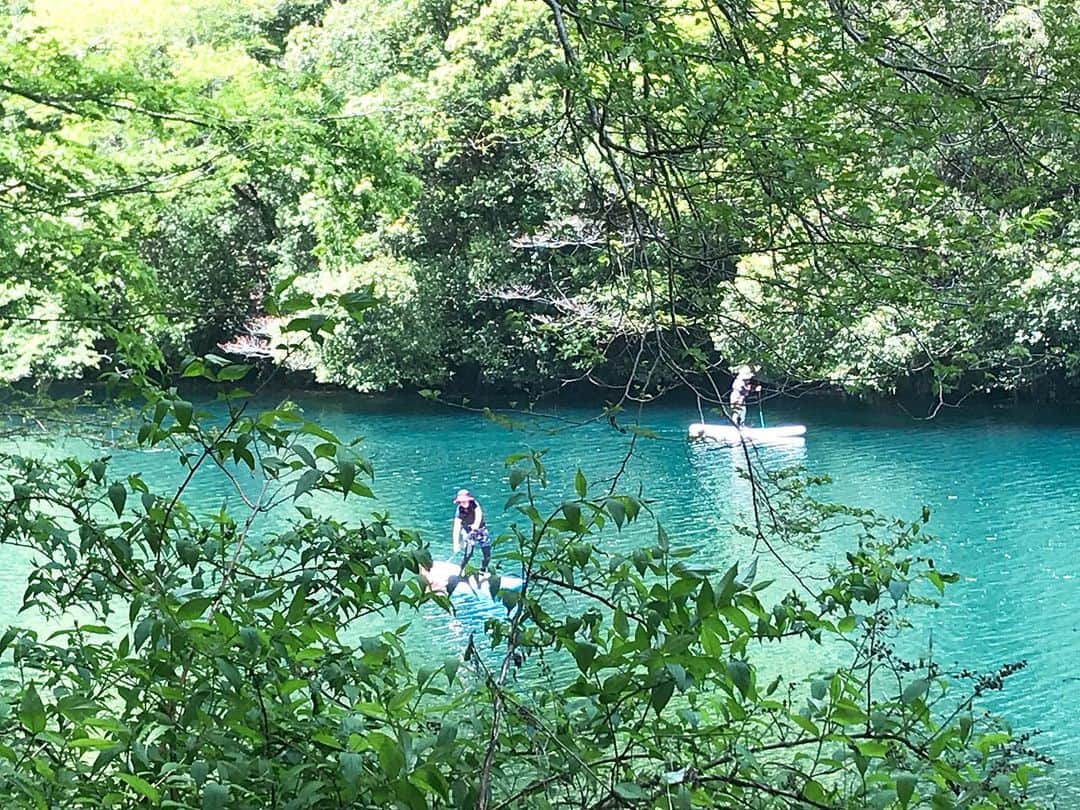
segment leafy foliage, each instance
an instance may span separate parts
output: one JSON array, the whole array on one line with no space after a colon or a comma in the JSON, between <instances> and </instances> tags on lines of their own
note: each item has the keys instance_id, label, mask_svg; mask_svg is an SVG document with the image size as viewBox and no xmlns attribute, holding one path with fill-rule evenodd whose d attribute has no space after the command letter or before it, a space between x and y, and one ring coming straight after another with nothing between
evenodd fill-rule
<instances>
[{"instance_id":1,"label":"leafy foliage","mask_svg":"<svg viewBox=\"0 0 1080 810\"><path fill-rule=\"evenodd\" d=\"M278 329L260 291L297 274L317 299L349 279L409 291L386 299L387 309L289 364L364 390L401 385L541 389L580 378L640 395L690 383L707 399L717 398L702 376L752 356L792 384L824 380L855 389L891 390L909 383L943 396L948 389L1065 390L1076 359L1069 307L1075 224L1075 16L1071 4L1056 1L1031 9L902 0L882 4L765 2L745 7L599 3L585 9L502 0L473 8L429 0L339 3L204 0L164 14L131 8L94 16L45 2L32 13L9 8L2 55L6 158L13 214L1 235L10 257L0 307L22 350L3 370L5 378L75 374L99 361L119 320L153 333L176 355L239 335L232 348L284 361L263 338Z\"/></svg>"}]
</instances>

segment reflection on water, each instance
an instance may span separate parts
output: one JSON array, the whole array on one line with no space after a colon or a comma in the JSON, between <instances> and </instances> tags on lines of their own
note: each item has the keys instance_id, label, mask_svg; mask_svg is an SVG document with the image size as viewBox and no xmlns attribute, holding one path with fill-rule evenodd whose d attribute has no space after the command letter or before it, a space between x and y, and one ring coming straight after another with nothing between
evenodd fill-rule
<instances>
[{"instance_id":1,"label":"reflection on water","mask_svg":"<svg viewBox=\"0 0 1080 810\"><path fill-rule=\"evenodd\" d=\"M688 443L688 458L699 487L709 501L716 503L749 504L751 500L751 486L747 473L749 469L768 472L803 464L806 457L805 439L799 437L782 442L731 444L695 440Z\"/></svg>"},{"instance_id":2,"label":"reflection on water","mask_svg":"<svg viewBox=\"0 0 1080 810\"><path fill-rule=\"evenodd\" d=\"M1007 415L959 413L931 422L916 422L897 413L815 406L804 402L769 416L771 421L807 424L804 444L754 445L749 452L764 468L777 470L797 463L833 477L826 498L910 519L929 504L936 539L929 550L939 568L961 572L961 583L947 591L943 608L917 616L922 640L932 633L935 656L943 663L991 669L1007 661L1026 659L1030 667L1011 679L990 705L1007 713L1019 727L1045 730L1035 744L1055 757L1063 806L1080 806L1080 714L1074 710L1080 685L1073 664L1080 652L1080 520L1080 425L1073 421L1022 422ZM308 415L344 439L365 436L360 448L375 464L378 505L397 525L418 529L439 558L449 553L453 493L465 486L483 503L493 535L506 533L516 514L503 508L507 494L505 456L528 448L543 449L552 487L540 495L542 506L553 509L573 491L573 475L579 467L593 484L608 481L621 469L620 491L644 494L675 545L696 548L696 563L721 569L759 557L759 579L783 576L767 552L732 527L750 522L753 507L743 448L686 441L686 426L699 418L693 406L662 405L646 410L640 419L657 437L637 440L630 460L622 467L633 437L599 421L572 428L560 420L537 419L517 430L506 430L473 413L416 403L317 395L300 398ZM473 634L480 640L486 619L505 616L501 604L470 597L454 597L455 615L428 608L413 616L389 616L362 630L365 634L406 624L405 641L418 654L438 662L461 654ZM14 612L25 585L27 560L21 550L4 547L0 576L0 624L39 622L36 617ZM183 471L168 454L116 453L118 469L140 472L155 491L166 491L181 480ZM207 467L195 477L187 498L195 511L209 512L240 500L220 473ZM314 504L342 521L365 518L376 505L368 500L324 498ZM620 532L607 526L600 541L613 548L655 540L655 527L642 520ZM788 551L797 568L808 568L843 554L845 539L827 536L818 551ZM291 513L285 508L256 527L263 535L284 528ZM759 649L764 668L784 672L787 665L771 646ZM596 413L591 409L558 408L554 415L581 422ZM821 651L807 647L804 660L815 660ZM71 450L90 456L93 450L79 443Z\"/></svg>"}]
</instances>

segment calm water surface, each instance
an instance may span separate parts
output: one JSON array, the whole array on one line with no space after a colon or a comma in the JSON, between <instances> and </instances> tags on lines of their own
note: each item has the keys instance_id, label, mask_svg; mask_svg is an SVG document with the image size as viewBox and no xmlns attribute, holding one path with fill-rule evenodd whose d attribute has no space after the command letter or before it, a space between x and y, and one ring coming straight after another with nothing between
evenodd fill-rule
<instances>
[{"instance_id":1,"label":"calm water surface","mask_svg":"<svg viewBox=\"0 0 1080 810\"><path fill-rule=\"evenodd\" d=\"M962 581L948 590L941 609L917 617L919 631L911 647L932 652L944 664L986 669L1023 659L1029 663L988 705L1008 716L1017 729L1041 729L1034 745L1056 759L1054 782L1058 806L1080 808L1080 671L1080 477L1080 420L1051 415L950 413L932 422L917 422L896 411L830 407L800 401L771 409L769 423L805 423L809 430L804 444L760 450L759 460L770 468L796 464L833 476L828 498L913 519L926 503L932 510L931 528L936 538L929 551L941 569L959 571ZM527 420L513 431L473 413L411 401L363 399L335 394L298 395L307 415L343 437L364 436L361 449L375 465L378 509L388 509L395 524L420 529L433 545L448 544L453 492L465 486L478 495L497 534L511 518L499 510L508 493L504 457L525 448L546 449L552 505L571 494L574 471L581 467L591 482L612 476L621 466L631 439L600 420L573 427L595 415L595 408L553 408L554 419ZM638 441L622 477L622 491L645 489L674 544L697 547L700 562L726 566L754 555L730 527L749 512L748 486L738 472L740 454L727 448L692 445L683 440L687 424L699 420L693 405L657 405L638 417L658 438ZM480 631L490 606L464 603L455 619L432 613L417 618L408 638L427 655L457 655L472 631ZM25 583L26 560L15 550L3 547L0 569L0 625L34 622L13 612ZM147 454L118 454L117 462L163 487L181 477L170 455L147 465ZM230 495L221 478L210 471L196 478L188 503L214 510ZM373 508L371 502L350 499L332 506L338 518L362 517ZM842 554L841 541L828 540L815 556L826 559ZM772 562L764 556L758 566L767 575ZM611 543L630 542L631 538L610 535Z\"/></svg>"}]
</instances>

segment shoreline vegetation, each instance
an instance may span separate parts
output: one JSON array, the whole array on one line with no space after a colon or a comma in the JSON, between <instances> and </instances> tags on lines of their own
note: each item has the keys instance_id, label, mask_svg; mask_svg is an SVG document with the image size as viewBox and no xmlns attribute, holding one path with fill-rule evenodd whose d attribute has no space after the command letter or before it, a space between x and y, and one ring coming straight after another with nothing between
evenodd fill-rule
<instances>
[{"instance_id":1,"label":"shoreline vegetation","mask_svg":"<svg viewBox=\"0 0 1080 810\"><path fill-rule=\"evenodd\" d=\"M99 0L76 9L40 0L4 15L9 194L0 321L10 342L0 360L0 381L72 377L99 369L143 340L171 365L210 353L263 362L362 392L396 387L542 392L565 382L642 395L680 384L717 399L729 368L750 361L794 387L823 384L859 394L924 394L954 405L973 391L1019 392L1038 401L1075 399L1079 333L1073 315L1080 299L1075 210L1074 21L1066 3L992 11L894 3L848 11L825 1L795 10L771 1L741 21L677 9L622 20L606 5L567 28L559 5L503 0L475 15L429 0L333 4L320 0L205 0L174 8L166 0L145 9ZM910 15L931 21L918 32L901 30Z\"/></svg>"},{"instance_id":2,"label":"shoreline vegetation","mask_svg":"<svg viewBox=\"0 0 1080 810\"><path fill-rule=\"evenodd\" d=\"M272 365L251 365L251 378L244 383L259 385L262 380L273 380L273 392L287 398L297 395L308 397L338 397L360 403L399 402L432 403L468 411L540 412L563 405L594 407L601 410L616 403L605 391L585 382L541 391L499 388L469 389L452 388L445 390L400 386L382 390L360 391L342 384L318 382L309 372L286 372ZM789 385L765 381L760 402L764 408L779 407L798 410L798 403L831 404L844 410L855 408L855 412L877 410L922 422L950 414L981 414L1008 411L1034 419L1041 415L1068 415L1062 412L1080 400L1039 398L1023 391L977 390L944 405L927 390L909 390L902 392L851 392L822 381ZM80 402L103 403L109 400L109 384L93 373L76 379L21 380L0 390L0 402L10 409L37 401L49 405ZM700 410L708 417L723 418L723 404L703 397L693 387L676 387L662 392L642 393L620 404L628 412L653 405L686 405L688 419ZM166 382L188 397L216 397L221 391L217 383L174 376ZM752 405L756 411L759 400L755 395Z\"/></svg>"}]
</instances>

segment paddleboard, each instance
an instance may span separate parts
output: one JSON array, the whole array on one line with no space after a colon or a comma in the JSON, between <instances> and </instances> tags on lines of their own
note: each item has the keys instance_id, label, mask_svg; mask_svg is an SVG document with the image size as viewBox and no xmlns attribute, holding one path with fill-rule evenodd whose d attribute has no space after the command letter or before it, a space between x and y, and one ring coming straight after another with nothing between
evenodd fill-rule
<instances>
[{"instance_id":1,"label":"paddleboard","mask_svg":"<svg viewBox=\"0 0 1080 810\"><path fill-rule=\"evenodd\" d=\"M802 425L787 425L764 428L757 428L746 426L738 428L732 425L717 425L694 423L689 426L689 437L694 438L702 438L730 444L737 444L744 440L756 443L785 443L802 441L807 428Z\"/></svg>"},{"instance_id":2,"label":"paddleboard","mask_svg":"<svg viewBox=\"0 0 1080 810\"><path fill-rule=\"evenodd\" d=\"M436 560L429 569L422 568L420 574L430 589L440 593L451 592L450 584L456 580L452 590L453 594L469 594L491 598L490 584L491 574L485 573L460 578L460 565L455 562ZM520 590L524 582L520 577L499 574L498 590Z\"/></svg>"}]
</instances>

